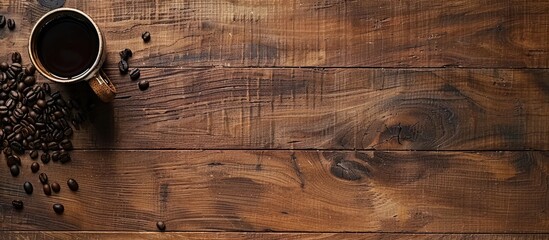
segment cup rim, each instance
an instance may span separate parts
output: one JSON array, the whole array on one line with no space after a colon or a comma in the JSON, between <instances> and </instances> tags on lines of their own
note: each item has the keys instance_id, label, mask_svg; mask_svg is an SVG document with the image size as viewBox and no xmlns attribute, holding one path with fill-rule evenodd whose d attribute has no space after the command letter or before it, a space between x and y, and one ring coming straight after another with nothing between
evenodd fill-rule
<instances>
[{"instance_id":1,"label":"cup rim","mask_svg":"<svg viewBox=\"0 0 549 240\"><path fill-rule=\"evenodd\" d=\"M29 37L28 46L29 57L32 63L41 74L48 79L55 82L64 83L70 83L79 81L84 80L91 75L91 73L95 71L100 63L103 56L104 43L102 34L97 25L90 16L83 12L77 9L71 8L60 8L50 11L42 16L35 24L32 29ZM33 43L35 39L35 34L37 34L37 28L44 26L44 21L54 14L59 14L62 12L72 12L82 16L88 20L93 26L98 36L99 46L99 50L97 54L96 58L92 66L80 74L70 78L61 78L52 74L48 70L44 69L42 64L39 64L40 60L35 58L33 50Z\"/></svg>"}]
</instances>

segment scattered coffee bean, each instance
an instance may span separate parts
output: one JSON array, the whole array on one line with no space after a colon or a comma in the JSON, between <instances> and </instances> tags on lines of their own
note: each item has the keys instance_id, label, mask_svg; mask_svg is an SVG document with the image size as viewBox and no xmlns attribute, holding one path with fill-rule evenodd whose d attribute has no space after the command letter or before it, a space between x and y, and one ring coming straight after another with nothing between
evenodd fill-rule
<instances>
[{"instance_id":1,"label":"scattered coffee bean","mask_svg":"<svg viewBox=\"0 0 549 240\"><path fill-rule=\"evenodd\" d=\"M138 82L138 86L141 91L144 91L148 89L149 87L149 82L146 80L141 80Z\"/></svg>"},{"instance_id":2,"label":"scattered coffee bean","mask_svg":"<svg viewBox=\"0 0 549 240\"><path fill-rule=\"evenodd\" d=\"M70 161L71 161L70 153L69 155L68 152L61 152L59 155L59 161L64 164L65 163L69 162Z\"/></svg>"},{"instance_id":3,"label":"scattered coffee bean","mask_svg":"<svg viewBox=\"0 0 549 240\"><path fill-rule=\"evenodd\" d=\"M9 64L6 62L1 62L0 65L0 70L4 71L4 72L8 70L9 68Z\"/></svg>"},{"instance_id":4,"label":"scattered coffee bean","mask_svg":"<svg viewBox=\"0 0 549 240\"><path fill-rule=\"evenodd\" d=\"M39 171L40 167L40 166L37 162L33 162L31 165L31 170L33 173L37 173Z\"/></svg>"},{"instance_id":5,"label":"scattered coffee bean","mask_svg":"<svg viewBox=\"0 0 549 240\"><path fill-rule=\"evenodd\" d=\"M26 86L30 86L35 84L36 82L36 80L34 76L26 76L24 79L24 83Z\"/></svg>"},{"instance_id":6,"label":"scattered coffee bean","mask_svg":"<svg viewBox=\"0 0 549 240\"><path fill-rule=\"evenodd\" d=\"M45 164L49 163L50 159L50 157L49 153L46 152L42 154L41 157L41 161Z\"/></svg>"},{"instance_id":7,"label":"scattered coffee bean","mask_svg":"<svg viewBox=\"0 0 549 240\"><path fill-rule=\"evenodd\" d=\"M23 184L24 189L27 194L32 194L33 192L33 185L29 182L28 181Z\"/></svg>"},{"instance_id":8,"label":"scattered coffee bean","mask_svg":"<svg viewBox=\"0 0 549 240\"><path fill-rule=\"evenodd\" d=\"M48 182L48 177L46 173L40 173L39 178L40 182L43 184L49 183Z\"/></svg>"},{"instance_id":9,"label":"scattered coffee bean","mask_svg":"<svg viewBox=\"0 0 549 240\"><path fill-rule=\"evenodd\" d=\"M9 167L13 166L14 165L21 165L21 160L18 156L14 155L9 155L6 160Z\"/></svg>"},{"instance_id":10,"label":"scattered coffee bean","mask_svg":"<svg viewBox=\"0 0 549 240\"><path fill-rule=\"evenodd\" d=\"M70 190L75 191L77 191L79 188L79 186L75 179L70 178L69 180L68 178L67 184Z\"/></svg>"},{"instance_id":11,"label":"scattered coffee bean","mask_svg":"<svg viewBox=\"0 0 549 240\"><path fill-rule=\"evenodd\" d=\"M149 32L147 31L142 34L142 38L144 42L149 42L151 37Z\"/></svg>"},{"instance_id":12,"label":"scattered coffee bean","mask_svg":"<svg viewBox=\"0 0 549 240\"><path fill-rule=\"evenodd\" d=\"M7 21L7 25L9 30L14 30L16 25L14 20L12 19L8 19Z\"/></svg>"},{"instance_id":13,"label":"scattered coffee bean","mask_svg":"<svg viewBox=\"0 0 549 240\"><path fill-rule=\"evenodd\" d=\"M19 210L23 209L24 205L22 201L20 200L14 200L12 201L12 205L15 209Z\"/></svg>"},{"instance_id":14,"label":"scattered coffee bean","mask_svg":"<svg viewBox=\"0 0 549 240\"><path fill-rule=\"evenodd\" d=\"M54 212L58 214L62 214L64 211L64 206L62 204L56 203L57 204L53 204L53 208Z\"/></svg>"},{"instance_id":15,"label":"scattered coffee bean","mask_svg":"<svg viewBox=\"0 0 549 240\"><path fill-rule=\"evenodd\" d=\"M137 68L133 69L130 73L130 76L131 80L135 80L139 79L140 75L140 70Z\"/></svg>"},{"instance_id":16,"label":"scattered coffee bean","mask_svg":"<svg viewBox=\"0 0 549 240\"><path fill-rule=\"evenodd\" d=\"M18 52L13 52L11 58L13 63L21 63L21 54Z\"/></svg>"},{"instance_id":17,"label":"scattered coffee bean","mask_svg":"<svg viewBox=\"0 0 549 240\"><path fill-rule=\"evenodd\" d=\"M156 224L156 225L158 229L158 230L163 231L165 231L166 227L165 223L161 221L158 221Z\"/></svg>"},{"instance_id":18,"label":"scattered coffee bean","mask_svg":"<svg viewBox=\"0 0 549 240\"><path fill-rule=\"evenodd\" d=\"M29 154L32 159L37 159L39 155L38 151L37 150L33 150L29 153L31 154Z\"/></svg>"},{"instance_id":19,"label":"scattered coffee bean","mask_svg":"<svg viewBox=\"0 0 549 240\"><path fill-rule=\"evenodd\" d=\"M31 76L35 74L36 69L34 65L33 64L29 64L26 68L25 70L25 74L28 76Z\"/></svg>"},{"instance_id":20,"label":"scattered coffee bean","mask_svg":"<svg viewBox=\"0 0 549 240\"><path fill-rule=\"evenodd\" d=\"M128 64L126 60L120 60L118 65L119 71L120 73L125 74L128 72L129 65Z\"/></svg>"},{"instance_id":21,"label":"scattered coffee bean","mask_svg":"<svg viewBox=\"0 0 549 240\"><path fill-rule=\"evenodd\" d=\"M126 61L131 57L132 57L133 54L131 50L127 48L119 52L121 59Z\"/></svg>"},{"instance_id":22,"label":"scattered coffee bean","mask_svg":"<svg viewBox=\"0 0 549 240\"><path fill-rule=\"evenodd\" d=\"M51 189L50 185L48 184L43 184L43 191L45 195L50 196L52 192Z\"/></svg>"},{"instance_id":23,"label":"scattered coffee bean","mask_svg":"<svg viewBox=\"0 0 549 240\"><path fill-rule=\"evenodd\" d=\"M58 193L60 191L60 187L59 183L55 182L54 181L51 185L51 190L52 188L53 192Z\"/></svg>"},{"instance_id":24,"label":"scattered coffee bean","mask_svg":"<svg viewBox=\"0 0 549 240\"><path fill-rule=\"evenodd\" d=\"M20 170L18 165L12 165L10 168L10 172L13 177L15 177L19 175L20 171Z\"/></svg>"},{"instance_id":25,"label":"scattered coffee bean","mask_svg":"<svg viewBox=\"0 0 549 240\"><path fill-rule=\"evenodd\" d=\"M6 20L5 16L1 15L0 16L0 28L4 28L6 24Z\"/></svg>"}]
</instances>

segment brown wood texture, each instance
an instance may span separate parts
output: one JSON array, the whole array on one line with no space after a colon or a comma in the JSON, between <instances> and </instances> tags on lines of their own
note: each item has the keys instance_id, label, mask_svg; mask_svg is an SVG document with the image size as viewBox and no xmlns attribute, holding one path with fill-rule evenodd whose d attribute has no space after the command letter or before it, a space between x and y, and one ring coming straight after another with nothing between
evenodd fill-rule
<instances>
[{"instance_id":1,"label":"brown wood texture","mask_svg":"<svg viewBox=\"0 0 549 240\"><path fill-rule=\"evenodd\" d=\"M144 239L148 240L153 239L182 239L197 240L202 239L206 240L215 239L243 239L276 240L290 240L294 239L317 240L345 239L354 240L374 240L378 239L389 240L468 240L472 239L489 240L544 240L549 238L549 234L482 234L478 235L468 234L409 234L387 233L286 233L228 232L167 232L163 233L147 232L76 232L72 231L62 232L30 232L24 231L22 232L0 232L0 237L5 240L15 240L28 239L39 240L46 239L73 240L96 239L110 239L114 240L125 239L132 239L137 240Z\"/></svg>"},{"instance_id":2,"label":"brown wood texture","mask_svg":"<svg viewBox=\"0 0 549 240\"><path fill-rule=\"evenodd\" d=\"M111 105L100 105L91 114L94 119L76 136L75 147L87 149L340 149L439 150L520 150L528 149L549 150L549 70L432 69L261 69L193 68L189 69L142 69L142 79L149 80L151 88L144 92L139 91L137 85L114 69L107 71L119 89L118 99ZM86 85L76 95L91 94Z\"/></svg>"},{"instance_id":3,"label":"brown wood texture","mask_svg":"<svg viewBox=\"0 0 549 240\"><path fill-rule=\"evenodd\" d=\"M137 53L131 63L140 66L311 66L343 67L354 66L381 67L438 67L445 66L480 67L549 68L549 2L544 0L525 1L519 0L464 0L442 1L422 0L418 1L292 0L259 1L251 0L193 0L189 1L167 0L160 1L140 0L99 0L95 1L67 1L65 6L84 10L95 19L106 34L110 60L117 60L117 52L126 47L130 47ZM8 0L0 2L0 11L5 12L19 23L16 34L1 33L3 44L23 49L33 23L47 10L34 1L23 1ZM151 31L152 39L151 44L143 44L140 38L143 31Z\"/></svg>"},{"instance_id":4,"label":"brown wood texture","mask_svg":"<svg viewBox=\"0 0 549 240\"><path fill-rule=\"evenodd\" d=\"M96 230L155 231L155 221L164 221L170 231L295 231L322 232L357 232L478 233L543 233L549 229L549 204L547 187L549 183L549 152L524 151L498 152L456 152L400 151L392 152L370 151L244 151L74 151L72 163L64 165L53 163L42 166L42 171L47 172L51 181L62 182L62 191L47 198L40 190L38 176L29 171L30 159L23 159L24 173L16 178L1 173L0 203L8 203L15 199L23 199L26 205L24 211L17 212L9 205L0 205L1 230ZM78 192L70 192L64 183L68 177L75 177L81 186ZM28 178L37 187L32 197L25 194L21 186ZM55 201L65 203L65 213L59 217L50 208ZM0 164L0 172L8 172L6 164Z\"/></svg>"}]
</instances>

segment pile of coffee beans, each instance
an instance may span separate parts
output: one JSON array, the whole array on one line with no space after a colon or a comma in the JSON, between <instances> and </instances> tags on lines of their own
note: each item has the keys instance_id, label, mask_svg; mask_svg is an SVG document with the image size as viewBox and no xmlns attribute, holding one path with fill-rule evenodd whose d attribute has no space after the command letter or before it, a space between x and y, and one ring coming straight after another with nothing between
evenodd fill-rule
<instances>
[{"instance_id":1,"label":"pile of coffee beans","mask_svg":"<svg viewBox=\"0 0 549 240\"><path fill-rule=\"evenodd\" d=\"M80 129L80 124L85 120L85 116L81 110L78 102L72 99L66 100L59 91L54 92L48 83L37 84L35 76L35 68L32 64L25 67L22 64L21 54L15 51L11 56L11 64L0 62L0 148L3 153L12 176L15 177L19 176L22 169L21 157L28 152L30 158L35 161L30 166L31 173L38 173L41 165L36 161L39 157L43 165L51 161L63 164L72 161L69 152L74 148L70 139L74 133L73 129ZM43 187L44 194L48 196L61 190L60 184L56 182L50 184L47 174L43 172L37 176ZM33 188L32 182L28 181L23 184L23 190L28 194L33 194ZM72 191L78 191L78 185L74 179L68 179L67 184ZM15 200L11 203L15 209L23 209L23 201ZM56 213L62 213L64 208L61 204L57 204L53 206Z\"/></svg>"}]
</instances>

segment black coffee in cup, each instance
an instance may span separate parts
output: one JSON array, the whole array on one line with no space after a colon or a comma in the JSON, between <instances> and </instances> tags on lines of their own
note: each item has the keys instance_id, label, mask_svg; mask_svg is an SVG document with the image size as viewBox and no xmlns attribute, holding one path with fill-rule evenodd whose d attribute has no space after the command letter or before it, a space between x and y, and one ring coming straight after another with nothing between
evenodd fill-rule
<instances>
[{"instance_id":1,"label":"black coffee in cup","mask_svg":"<svg viewBox=\"0 0 549 240\"><path fill-rule=\"evenodd\" d=\"M80 75L93 66L99 53L99 37L95 28L91 22L83 19L82 20L71 16L60 16L47 22L38 32L36 43L37 54L40 61L49 72L61 78L69 78Z\"/></svg>"}]
</instances>

